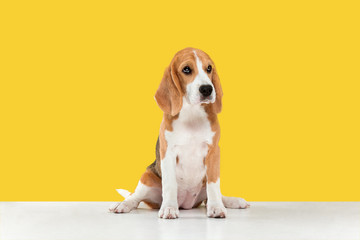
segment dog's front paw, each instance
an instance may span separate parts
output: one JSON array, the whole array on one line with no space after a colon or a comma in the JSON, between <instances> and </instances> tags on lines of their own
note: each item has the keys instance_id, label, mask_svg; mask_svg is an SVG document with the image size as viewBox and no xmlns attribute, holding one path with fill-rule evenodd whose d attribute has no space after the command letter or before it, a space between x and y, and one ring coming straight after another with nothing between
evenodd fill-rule
<instances>
[{"instance_id":1,"label":"dog's front paw","mask_svg":"<svg viewBox=\"0 0 360 240\"><path fill-rule=\"evenodd\" d=\"M218 205L208 205L207 208L207 216L211 218L225 218L227 213L226 208L224 206Z\"/></svg>"},{"instance_id":2,"label":"dog's front paw","mask_svg":"<svg viewBox=\"0 0 360 240\"><path fill-rule=\"evenodd\" d=\"M162 206L160 209L158 214L159 218L168 219L175 219L179 217L179 209L176 207L174 207Z\"/></svg>"}]
</instances>

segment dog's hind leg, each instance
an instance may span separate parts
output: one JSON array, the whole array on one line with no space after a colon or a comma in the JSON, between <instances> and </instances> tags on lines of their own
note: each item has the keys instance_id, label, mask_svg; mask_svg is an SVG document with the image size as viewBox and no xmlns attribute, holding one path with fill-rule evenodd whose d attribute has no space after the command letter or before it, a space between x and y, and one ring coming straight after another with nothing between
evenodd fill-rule
<instances>
[{"instance_id":1,"label":"dog's hind leg","mask_svg":"<svg viewBox=\"0 0 360 240\"><path fill-rule=\"evenodd\" d=\"M152 208L160 208L162 200L161 189L161 179L157 176L151 171L147 170L142 176L133 194L127 194L127 191L123 190L118 190L120 194L124 196L125 200L122 202L118 203L114 206L109 209L110 212L119 213L127 213L134 209L136 209L141 201L143 201Z\"/></svg>"},{"instance_id":2,"label":"dog's hind leg","mask_svg":"<svg viewBox=\"0 0 360 240\"><path fill-rule=\"evenodd\" d=\"M225 207L228 208L237 209L241 208L242 209L250 207L250 204L246 203L248 202L242 198L231 197L223 196L222 195L222 200Z\"/></svg>"}]
</instances>

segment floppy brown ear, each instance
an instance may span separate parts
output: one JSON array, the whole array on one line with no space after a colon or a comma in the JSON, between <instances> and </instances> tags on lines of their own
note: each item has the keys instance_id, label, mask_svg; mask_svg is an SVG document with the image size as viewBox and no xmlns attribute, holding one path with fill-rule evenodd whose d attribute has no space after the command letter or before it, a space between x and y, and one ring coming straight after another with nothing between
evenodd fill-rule
<instances>
[{"instance_id":1,"label":"floppy brown ear","mask_svg":"<svg viewBox=\"0 0 360 240\"><path fill-rule=\"evenodd\" d=\"M216 95L216 99L214 103L213 104L213 109L215 113L220 113L222 109L222 99L223 95L222 88L221 86L219 77L215 68L214 67L213 74L213 84L215 89Z\"/></svg>"},{"instance_id":2,"label":"floppy brown ear","mask_svg":"<svg viewBox=\"0 0 360 240\"><path fill-rule=\"evenodd\" d=\"M173 116L177 115L180 111L182 107L182 96L181 89L178 77L177 77L175 72L170 65L165 71L165 72L159 87L155 95L155 99L160 108L166 113L167 113Z\"/></svg>"}]
</instances>

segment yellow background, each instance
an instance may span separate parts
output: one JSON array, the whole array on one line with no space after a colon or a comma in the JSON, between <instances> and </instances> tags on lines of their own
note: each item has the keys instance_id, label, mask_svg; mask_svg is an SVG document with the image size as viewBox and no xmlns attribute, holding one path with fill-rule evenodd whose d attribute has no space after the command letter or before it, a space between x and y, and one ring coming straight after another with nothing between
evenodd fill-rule
<instances>
[{"instance_id":1,"label":"yellow background","mask_svg":"<svg viewBox=\"0 0 360 240\"><path fill-rule=\"evenodd\" d=\"M359 1L111 1L1 1L0 6L0 115L0 201L36 200L53 201L65 200L114 201L122 199L114 189L123 188L133 191L142 172L155 159L155 146L162 114L153 97L166 67L176 51L189 46L203 49L213 58L219 73L224 93L223 110L219 117L222 130L221 145L221 184L223 194L243 197L250 201L359 201L360 120L359 109L360 54L359 47Z\"/></svg>"}]
</instances>

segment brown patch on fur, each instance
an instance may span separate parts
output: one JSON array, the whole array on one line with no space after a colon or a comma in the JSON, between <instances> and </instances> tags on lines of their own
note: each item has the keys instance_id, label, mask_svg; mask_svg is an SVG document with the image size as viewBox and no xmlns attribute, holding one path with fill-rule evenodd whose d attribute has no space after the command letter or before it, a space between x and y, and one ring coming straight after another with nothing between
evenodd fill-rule
<instances>
[{"instance_id":1,"label":"brown patch on fur","mask_svg":"<svg viewBox=\"0 0 360 240\"><path fill-rule=\"evenodd\" d=\"M207 117L210 123L211 128L214 133L215 131L215 134L213 138L213 144L211 145L217 145L219 141L220 137L220 127L217 116L217 113L216 113L213 105L207 105L204 107L206 114L207 112Z\"/></svg>"},{"instance_id":2,"label":"brown patch on fur","mask_svg":"<svg viewBox=\"0 0 360 240\"><path fill-rule=\"evenodd\" d=\"M152 187L162 187L161 178L155 174L152 170L148 169L147 169L143 175L142 175L140 179L141 183L147 186Z\"/></svg>"},{"instance_id":3,"label":"brown patch on fur","mask_svg":"<svg viewBox=\"0 0 360 240\"><path fill-rule=\"evenodd\" d=\"M164 159L166 153L167 147L167 142L165 138L165 130L168 131L173 131L172 122L178 118L179 116L179 114L172 116L169 114L164 113L163 120L160 126L160 132L159 136L160 146L160 158L161 160Z\"/></svg>"},{"instance_id":4,"label":"brown patch on fur","mask_svg":"<svg viewBox=\"0 0 360 240\"><path fill-rule=\"evenodd\" d=\"M160 156L159 160L164 158L167 148L167 142L165 138L165 130L168 131L173 131L172 122L178 118L179 116L179 114L172 116L170 114L164 113L163 120L160 126L159 139L159 146L160 144L159 151L159 156Z\"/></svg>"},{"instance_id":5,"label":"brown patch on fur","mask_svg":"<svg viewBox=\"0 0 360 240\"><path fill-rule=\"evenodd\" d=\"M205 110L208 116L208 119L210 123L212 131L216 133L213 137L213 143L210 145L208 145L209 150L207 155L205 159L205 164L207 168L207 181L208 183L212 182L216 182L220 176L220 149L218 145L218 143L220 139L220 127L214 105L207 105L206 107L205 105Z\"/></svg>"},{"instance_id":6,"label":"brown patch on fur","mask_svg":"<svg viewBox=\"0 0 360 240\"><path fill-rule=\"evenodd\" d=\"M206 169L207 181L208 183L215 182L219 179L220 175L220 150L219 146L210 146L209 144L209 151L207 156L206 157L205 164L207 168Z\"/></svg>"},{"instance_id":7,"label":"brown patch on fur","mask_svg":"<svg viewBox=\"0 0 360 240\"><path fill-rule=\"evenodd\" d=\"M151 208L154 209L159 209L160 207L161 206L157 203L155 203L144 200L143 202Z\"/></svg>"},{"instance_id":8,"label":"brown patch on fur","mask_svg":"<svg viewBox=\"0 0 360 240\"><path fill-rule=\"evenodd\" d=\"M178 114L174 116L172 116L168 114L164 114L163 119L162 125L163 123L164 125L164 130L171 131L173 131L172 122L177 119L178 119L179 115L180 114Z\"/></svg>"},{"instance_id":9,"label":"brown patch on fur","mask_svg":"<svg viewBox=\"0 0 360 240\"><path fill-rule=\"evenodd\" d=\"M164 116L164 118L162 124L160 126L160 132L159 136L160 146L159 152L160 150L160 157L159 161L160 160L164 159L166 153L167 147L167 142L165 138L165 128L166 130L165 125L167 124L163 123L166 121Z\"/></svg>"},{"instance_id":10,"label":"brown patch on fur","mask_svg":"<svg viewBox=\"0 0 360 240\"><path fill-rule=\"evenodd\" d=\"M174 116L178 114L182 106L182 100L183 92L182 92L179 80L172 72L174 71L172 65L170 65L165 71L163 78L157 91L155 95L155 98L160 108L166 113L170 114Z\"/></svg>"},{"instance_id":11,"label":"brown patch on fur","mask_svg":"<svg viewBox=\"0 0 360 240\"><path fill-rule=\"evenodd\" d=\"M216 95L216 99L214 103L210 105L214 106L213 107L213 111L218 114L219 113L221 112L222 108L222 99L223 95L222 88L220 83L220 79L219 78L215 66L213 69L213 74L212 81L215 89Z\"/></svg>"},{"instance_id":12,"label":"brown patch on fur","mask_svg":"<svg viewBox=\"0 0 360 240\"><path fill-rule=\"evenodd\" d=\"M206 187L206 184L207 180L206 176L205 176L202 181L202 187Z\"/></svg>"}]
</instances>

